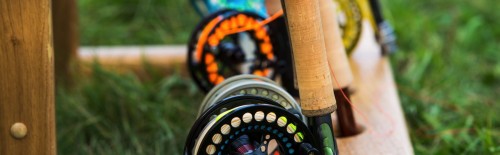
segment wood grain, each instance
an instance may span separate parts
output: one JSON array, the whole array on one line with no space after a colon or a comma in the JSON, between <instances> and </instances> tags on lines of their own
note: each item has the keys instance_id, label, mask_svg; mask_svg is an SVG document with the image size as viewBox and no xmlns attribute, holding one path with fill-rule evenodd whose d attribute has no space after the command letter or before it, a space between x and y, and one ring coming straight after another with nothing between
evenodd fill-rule
<instances>
[{"instance_id":1,"label":"wood grain","mask_svg":"<svg viewBox=\"0 0 500 155\"><path fill-rule=\"evenodd\" d=\"M5 155L27 155L34 154L41 155L56 154L55 120L54 101L54 82L52 38L52 33L50 5L50 0L2 0L0 3L0 117L0 154ZM27 128L27 136L21 139L16 139L10 135L9 131L12 125L17 122L21 122L25 124Z\"/></svg>"},{"instance_id":2,"label":"wood grain","mask_svg":"<svg viewBox=\"0 0 500 155\"><path fill-rule=\"evenodd\" d=\"M294 63L299 89L302 111L307 116L318 116L328 114L334 112L336 108L335 99L332 92L333 88L329 68L327 63L326 50L324 43L323 33L320 13L318 0L284 0L285 13L292 47Z\"/></svg>"},{"instance_id":3,"label":"wood grain","mask_svg":"<svg viewBox=\"0 0 500 155\"><path fill-rule=\"evenodd\" d=\"M76 67L74 61L76 60L77 52L79 46L78 23L78 11L76 5L76 0L52 0L52 10L54 47L55 71L56 78L56 82L59 83L63 82L64 84L69 85L73 83L72 79L72 75L77 72Z\"/></svg>"}]
</instances>

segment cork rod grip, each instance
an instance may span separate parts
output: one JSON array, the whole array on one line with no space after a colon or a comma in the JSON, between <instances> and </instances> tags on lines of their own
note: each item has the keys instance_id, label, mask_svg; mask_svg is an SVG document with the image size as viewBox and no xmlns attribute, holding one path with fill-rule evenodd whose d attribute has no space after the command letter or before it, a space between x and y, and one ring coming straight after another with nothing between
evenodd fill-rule
<instances>
[{"instance_id":1,"label":"cork rod grip","mask_svg":"<svg viewBox=\"0 0 500 155\"><path fill-rule=\"evenodd\" d=\"M353 80L353 76L352 73L344 46L342 41L341 34L338 22L336 19L337 9L334 1L330 0L319 0L321 17L324 39L325 43L328 62L330 69L332 69L335 75L336 79L339 84L337 85L334 80L332 74L333 89L341 89L345 88L351 84Z\"/></svg>"},{"instance_id":2,"label":"cork rod grip","mask_svg":"<svg viewBox=\"0 0 500 155\"><path fill-rule=\"evenodd\" d=\"M288 25L294 60L294 65L298 84L302 110L303 114L310 117L330 114L336 110L336 102L332 92L333 90L330 72L328 66L320 13L318 0L283 0L283 4Z\"/></svg>"}]
</instances>

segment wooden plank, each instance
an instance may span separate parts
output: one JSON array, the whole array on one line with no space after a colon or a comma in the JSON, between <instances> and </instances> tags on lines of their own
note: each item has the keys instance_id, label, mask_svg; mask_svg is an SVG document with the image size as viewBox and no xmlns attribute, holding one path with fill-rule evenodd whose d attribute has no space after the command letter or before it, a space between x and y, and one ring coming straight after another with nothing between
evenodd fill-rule
<instances>
[{"instance_id":1,"label":"wooden plank","mask_svg":"<svg viewBox=\"0 0 500 155\"><path fill-rule=\"evenodd\" d=\"M54 81L51 16L50 5L50 0L2 0L0 3L0 117L0 154L5 155L56 154L55 120L54 101ZM17 122L23 123L28 134L24 136L21 132L17 131L18 139L11 135L11 126ZM22 125L17 124L18 129L23 130Z\"/></svg>"},{"instance_id":2,"label":"wooden plank","mask_svg":"<svg viewBox=\"0 0 500 155\"><path fill-rule=\"evenodd\" d=\"M78 23L78 11L76 5L76 0L52 0L53 36L54 42L55 64L55 68L56 82L59 83L63 82L67 85L72 83L71 79L72 74L74 74L76 69L73 62L76 58L77 52L79 46Z\"/></svg>"},{"instance_id":3,"label":"wooden plank","mask_svg":"<svg viewBox=\"0 0 500 155\"><path fill-rule=\"evenodd\" d=\"M372 154L395 155L402 155L413 154L413 149L409 137L399 99L392 73L389 61L386 57L381 57L380 48L376 43L373 36L373 31L369 26L369 22L364 23L362 38L358 47L351 57L351 65L355 79L354 80L354 86L355 92L352 96L352 100L355 107L355 117L357 121L364 129L362 133L355 136L337 139L339 148L341 154L356 155Z\"/></svg>"},{"instance_id":4,"label":"wooden plank","mask_svg":"<svg viewBox=\"0 0 500 155\"><path fill-rule=\"evenodd\" d=\"M78 57L83 66L82 67L83 72L91 74L90 65L96 62L102 65L104 68L114 70L120 73L133 72L141 76L145 75L147 71L144 69L147 67L153 67L161 71L166 75L170 74L178 69L182 75L188 76L188 71L186 63L186 59L187 46L183 45L172 45L168 46L129 46L95 47L83 47L79 49Z\"/></svg>"}]
</instances>

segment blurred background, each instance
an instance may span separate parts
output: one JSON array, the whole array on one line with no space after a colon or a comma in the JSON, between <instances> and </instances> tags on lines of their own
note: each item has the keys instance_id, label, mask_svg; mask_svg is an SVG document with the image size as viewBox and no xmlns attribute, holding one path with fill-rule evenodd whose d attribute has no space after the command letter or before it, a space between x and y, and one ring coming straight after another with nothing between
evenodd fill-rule
<instances>
[{"instance_id":1,"label":"blurred background","mask_svg":"<svg viewBox=\"0 0 500 155\"><path fill-rule=\"evenodd\" d=\"M498 103L500 88L500 1L490 0L381 0L384 14L387 20L394 26L398 39L399 51L390 57L415 154L500 154L500 107ZM187 133L195 119L198 106L204 96L190 79L180 75L180 68L170 76L164 77L161 70L147 69L148 78L141 78L132 73L117 73L104 69L98 64L93 64L91 76L75 76L75 83L70 89L63 84L58 85L57 94L57 133L59 154L181 154ZM81 46L146 45L186 44L193 29L201 19L187 0L78 0L80 42Z\"/></svg>"}]
</instances>

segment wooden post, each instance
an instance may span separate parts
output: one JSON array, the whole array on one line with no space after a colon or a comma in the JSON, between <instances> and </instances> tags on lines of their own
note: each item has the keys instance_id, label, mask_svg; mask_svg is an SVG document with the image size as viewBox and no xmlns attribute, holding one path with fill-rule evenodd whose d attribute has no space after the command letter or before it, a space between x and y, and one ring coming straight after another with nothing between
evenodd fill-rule
<instances>
[{"instance_id":1,"label":"wooden post","mask_svg":"<svg viewBox=\"0 0 500 155\"><path fill-rule=\"evenodd\" d=\"M51 9L50 0L1 0L0 3L0 154L5 155L38 154L42 155L49 154L56 154L55 122L54 99L54 82L52 38Z\"/></svg>"},{"instance_id":2,"label":"wooden post","mask_svg":"<svg viewBox=\"0 0 500 155\"><path fill-rule=\"evenodd\" d=\"M52 0L53 36L54 36L55 70L56 80L58 84L64 83L65 84L71 84L72 75L76 66L72 62L76 60L78 45L79 47L78 26L78 14L76 4L76 0Z\"/></svg>"}]
</instances>

